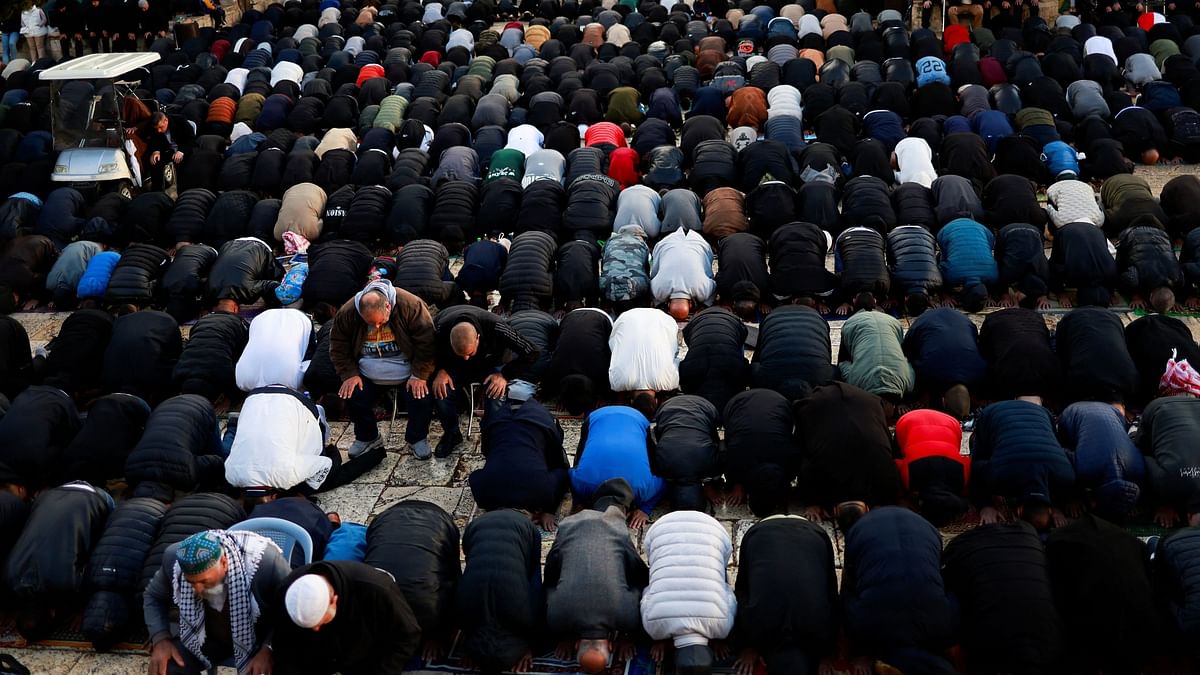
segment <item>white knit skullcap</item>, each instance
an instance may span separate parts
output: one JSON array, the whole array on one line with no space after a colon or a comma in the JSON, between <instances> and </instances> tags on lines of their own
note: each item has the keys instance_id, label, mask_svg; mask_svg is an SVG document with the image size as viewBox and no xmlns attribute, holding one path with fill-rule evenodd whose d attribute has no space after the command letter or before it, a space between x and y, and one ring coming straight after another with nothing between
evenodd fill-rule
<instances>
[{"instance_id":1,"label":"white knit skullcap","mask_svg":"<svg viewBox=\"0 0 1200 675\"><path fill-rule=\"evenodd\" d=\"M295 580L288 589L285 596L285 604L289 616L296 625L305 628L312 628L318 625L327 613L332 599L332 594L330 586L324 578L316 574L306 574Z\"/></svg>"}]
</instances>

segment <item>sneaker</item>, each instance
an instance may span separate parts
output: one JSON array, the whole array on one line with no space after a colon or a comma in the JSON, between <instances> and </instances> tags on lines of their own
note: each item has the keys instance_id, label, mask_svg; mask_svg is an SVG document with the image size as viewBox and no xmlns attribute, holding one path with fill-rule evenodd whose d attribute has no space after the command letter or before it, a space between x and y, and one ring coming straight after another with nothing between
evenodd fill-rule
<instances>
[{"instance_id":1,"label":"sneaker","mask_svg":"<svg viewBox=\"0 0 1200 675\"><path fill-rule=\"evenodd\" d=\"M349 458L353 459L369 451L382 448L384 444L382 436L378 436L370 441L355 440L348 449L348 454Z\"/></svg>"},{"instance_id":2,"label":"sneaker","mask_svg":"<svg viewBox=\"0 0 1200 675\"><path fill-rule=\"evenodd\" d=\"M427 460L431 458L433 454L433 450L428 440L423 438L422 440L409 444L409 449L418 460Z\"/></svg>"},{"instance_id":3,"label":"sneaker","mask_svg":"<svg viewBox=\"0 0 1200 675\"><path fill-rule=\"evenodd\" d=\"M453 435L444 435L437 445L433 455L438 458L444 458L449 456L464 440L461 432L456 431Z\"/></svg>"}]
</instances>

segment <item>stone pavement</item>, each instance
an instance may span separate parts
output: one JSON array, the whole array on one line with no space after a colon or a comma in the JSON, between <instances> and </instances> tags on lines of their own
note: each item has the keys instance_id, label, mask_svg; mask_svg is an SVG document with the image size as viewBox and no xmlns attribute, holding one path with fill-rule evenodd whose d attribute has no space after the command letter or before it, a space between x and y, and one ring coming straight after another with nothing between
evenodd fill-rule
<instances>
[{"instance_id":1,"label":"stone pavement","mask_svg":"<svg viewBox=\"0 0 1200 675\"><path fill-rule=\"evenodd\" d=\"M389 439L387 456L381 464L352 484L318 496L319 504L327 511L337 511L345 521L367 523L395 502L411 499L421 499L437 504L452 514L461 531L479 513L466 482L469 474L483 464L477 431L456 453L445 459L417 460L403 449L403 429L406 419L402 414L393 426L389 418L380 422L380 429ZM131 675L145 673L146 657L138 655L103 655L65 649L35 647L8 650L38 675ZM747 507L727 508L721 505L714 513L734 538L735 548L729 571L731 584L736 577L740 539L755 521ZM24 313L13 315L26 326L33 348L44 346L57 332L67 313ZM1157 194L1165 182L1176 175L1193 172L1195 167L1171 166L1142 171ZM578 419L562 418L568 455L573 460L578 442L581 423ZM336 421L331 424L333 441L345 452L354 439L348 422ZM842 321L831 321L830 325L834 358L838 352ZM1195 337L1200 338L1200 318L1183 317ZM842 541L839 534L830 529L839 566ZM554 539L553 533L543 533L543 559ZM1051 311L1045 316L1052 328L1062 313ZM431 430L431 442L436 444L442 432L436 423ZM570 512L570 495L558 513L560 518ZM1136 317L1133 313L1121 312L1122 320L1127 323ZM642 532L631 532L641 551ZM981 323L985 313L971 316L976 323ZM942 533L948 539L954 535L953 528ZM652 522L662 513L655 512ZM188 328L181 329L186 337ZM963 451L967 453L965 437Z\"/></svg>"}]
</instances>

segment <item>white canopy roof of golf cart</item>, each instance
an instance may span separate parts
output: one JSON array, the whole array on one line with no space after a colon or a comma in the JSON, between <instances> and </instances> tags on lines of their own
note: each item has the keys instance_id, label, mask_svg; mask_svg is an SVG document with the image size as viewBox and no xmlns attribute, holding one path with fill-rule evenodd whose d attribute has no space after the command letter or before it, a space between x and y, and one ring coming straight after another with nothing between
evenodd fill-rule
<instances>
[{"instance_id":1,"label":"white canopy roof of golf cart","mask_svg":"<svg viewBox=\"0 0 1200 675\"><path fill-rule=\"evenodd\" d=\"M105 79L118 77L135 69L147 66L160 60L160 54L153 52L142 52L140 53L97 53L70 60L40 72L40 80L49 80Z\"/></svg>"}]
</instances>

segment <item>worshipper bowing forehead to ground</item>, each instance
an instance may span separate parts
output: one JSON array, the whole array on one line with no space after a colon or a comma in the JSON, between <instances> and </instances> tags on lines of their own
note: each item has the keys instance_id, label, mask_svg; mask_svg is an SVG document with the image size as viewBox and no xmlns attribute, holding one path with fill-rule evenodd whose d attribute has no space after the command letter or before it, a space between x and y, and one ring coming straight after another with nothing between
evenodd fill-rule
<instances>
[{"instance_id":1,"label":"worshipper bowing forehead to ground","mask_svg":"<svg viewBox=\"0 0 1200 675\"><path fill-rule=\"evenodd\" d=\"M298 568L281 584L273 617L276 627L272 642L280 672L331 675L335 673L377 673L381 675L399 675L420 644L421 628L394 578L387 572L357 561L322 561Z\"/></svg>"}]
</instances>

